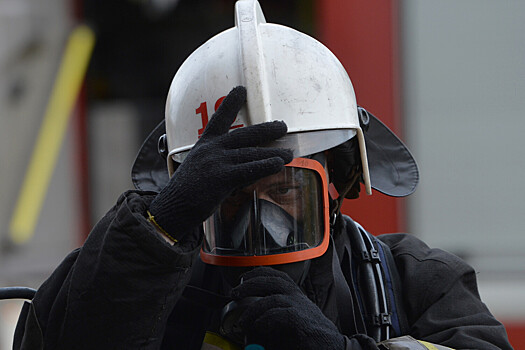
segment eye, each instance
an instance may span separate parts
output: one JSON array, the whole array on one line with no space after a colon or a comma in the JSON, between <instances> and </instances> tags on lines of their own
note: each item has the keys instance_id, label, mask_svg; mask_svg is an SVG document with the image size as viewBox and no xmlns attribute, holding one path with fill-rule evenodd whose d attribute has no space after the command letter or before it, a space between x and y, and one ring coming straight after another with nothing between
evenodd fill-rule
<instances>
[{"instance_id":1,"label":"eye","mask_svg":"<svg viewBox=\"0 0 525 350\"><path fill-rule=\"evenodd\" d=\"M277 188L276 192L281 195L284 195L290 192L293 189L290 187L281 187Z\"/></svg>"},{"instance_id":2,"label":"eye","mask_svg":"<svg viewBox=\"0 0 525 350\"><path fill-rule=\"evenodd\" d=\"M282 204L286 204L299 199L301 194L300 186L295 186L284 184L280 184L273 187L268 193L273 200L277 203Z\"/></svg>"},{"instance_id":3,"label":"eye","mask_svg":"<svg viewBox=\"0 0 525 350\"><path fill-rule=\"evenodd\" d=\"M285 185L279 185L273 187L270 192L274 195L281 196L289 195L290 194L298 189L299 188L295 186Z\"/></svg>"}]
</instances>

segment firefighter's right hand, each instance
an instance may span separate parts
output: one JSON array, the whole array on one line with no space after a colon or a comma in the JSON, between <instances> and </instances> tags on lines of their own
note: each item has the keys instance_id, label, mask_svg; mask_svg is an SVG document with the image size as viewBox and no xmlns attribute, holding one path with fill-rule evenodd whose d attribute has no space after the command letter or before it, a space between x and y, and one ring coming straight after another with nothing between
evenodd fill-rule
<instances>
[{"instance_id":1,"label":"firefighter's right hand","mask_svg":"<svg viewBox=\"0 0 525 350\"><path fill-rule=\"evenodd\" d=\"M236 189L252 184L262 178L279 172L293 157L293 151L285 149L260 147L285 135L287 131L286 123L279 121L269 122L236 129L229 132L230 128L246 99L246 89L240 86L233 89L226 97L209 122L199 141L194 146L184 161L177 169L166 186L150 204L149 211L158 225L171 236L179 241L192 232L208 218L228 195Z\"/></svg>"},{"instance_id":2,"label":"firefighter's right hand","mask_svg":"<svg viewBox=\"0 0 525 350\"><path fill-rule=\"evenodd\" d=\"M360 347L345 347L347 340L339 331L335 324L324 315L319 307L312 302L303 292L297 284L285 273L269 267L258 267L242 275L243 282L231 291L233 301L241 301L249 298L256 299L247 306L239 317L238 324L248 343L261 344L266 350L289 349L317 350L370 349Z\"/></svg>"}]
</instances>

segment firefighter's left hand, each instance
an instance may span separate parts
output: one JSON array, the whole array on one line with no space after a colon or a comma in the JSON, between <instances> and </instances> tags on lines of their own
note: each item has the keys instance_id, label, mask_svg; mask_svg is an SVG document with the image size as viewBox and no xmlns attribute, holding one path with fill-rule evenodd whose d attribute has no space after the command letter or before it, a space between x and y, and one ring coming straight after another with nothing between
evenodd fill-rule
<instances>
[{"instance_id":1,"label":"firefighter's left hand","mask_svg":"<svg viewBox=\"0 0 525 350\"><path fill-rule=\"evenodd\" d=\"M232 296L234 300L240 300L249 297L262 297L253 303L242 314L239 321L240 326L247 338L248 344L253 343L262 345L266 350L279 349L320 349L341 350L345 348L345 337L339 333L337 328L322 312L301 290L297 285L286 273L267 267L260 267L243 274L243 283L232 290Z\"/></svg>"}]
</instances>

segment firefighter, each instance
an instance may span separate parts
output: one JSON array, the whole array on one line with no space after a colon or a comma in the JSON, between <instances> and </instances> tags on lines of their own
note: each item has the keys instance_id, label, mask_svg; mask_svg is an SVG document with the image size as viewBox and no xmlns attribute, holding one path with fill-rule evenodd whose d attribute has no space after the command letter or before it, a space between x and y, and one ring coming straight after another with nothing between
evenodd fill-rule
<instances>
[{"instance_id":1,"label":"firefighter","mask_svg":"<svg viewBox=\"0 0 525 350\"><path fill-rule=\"evenodd\" d=\"M403 143L373 115L357 105L351 81L337 58L318 41L288 27L267 23L256 0L241 0L236 3L235 27L216 35L196 50L177 71L168 94L165 121L154 130L143 145L131 172L137 190L127 191L93 229L84 245L70 254L39 289L32 302L24 305L15 336L15 349L47 348L52 349L239 349L255 344L268 349L510 349L505 330L479 299L474 270L459 258L440 250L432 249L411 235L394 234L375 237L350 218L339 213L343 198L359 198L361 183L368 195L373 189L392 196L407 196L415 190L419 177L415 161Z\"/></svg>"}]
</instances>

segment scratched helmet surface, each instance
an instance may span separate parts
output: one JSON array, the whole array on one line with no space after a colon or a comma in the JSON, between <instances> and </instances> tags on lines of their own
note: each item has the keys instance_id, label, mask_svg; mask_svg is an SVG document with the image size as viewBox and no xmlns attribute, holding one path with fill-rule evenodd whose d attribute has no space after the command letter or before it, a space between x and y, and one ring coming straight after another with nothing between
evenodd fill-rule
<instances>
[{"instance_id":1,"label":"scratched helmet surface","mask_svg":"<svg viewBox=\"0 0 525 350\"><path fill-rule=\"evenodd\" d=\"M317 40L303 33L282 25L267 23L258 2L254 0L239 0L235 6L235 26L214 36L193 52L181 66L173 78L167 99L165 116L168 153L168 168L172 174L176 164L180 163L201 135L208 121L223 99L232 88L239 85L245 86L247 90L247 103L240 111L231 128L237 128L275 120L284 120L288 127L288 134L270 146L286 147L294 151L295 158L329 149L354 137L358 139L363 169L363 178L367 192L370 192L370 182L364 137L360 126L354 89L347 73L333 53Z\"/></svg>"}]
</instances>

